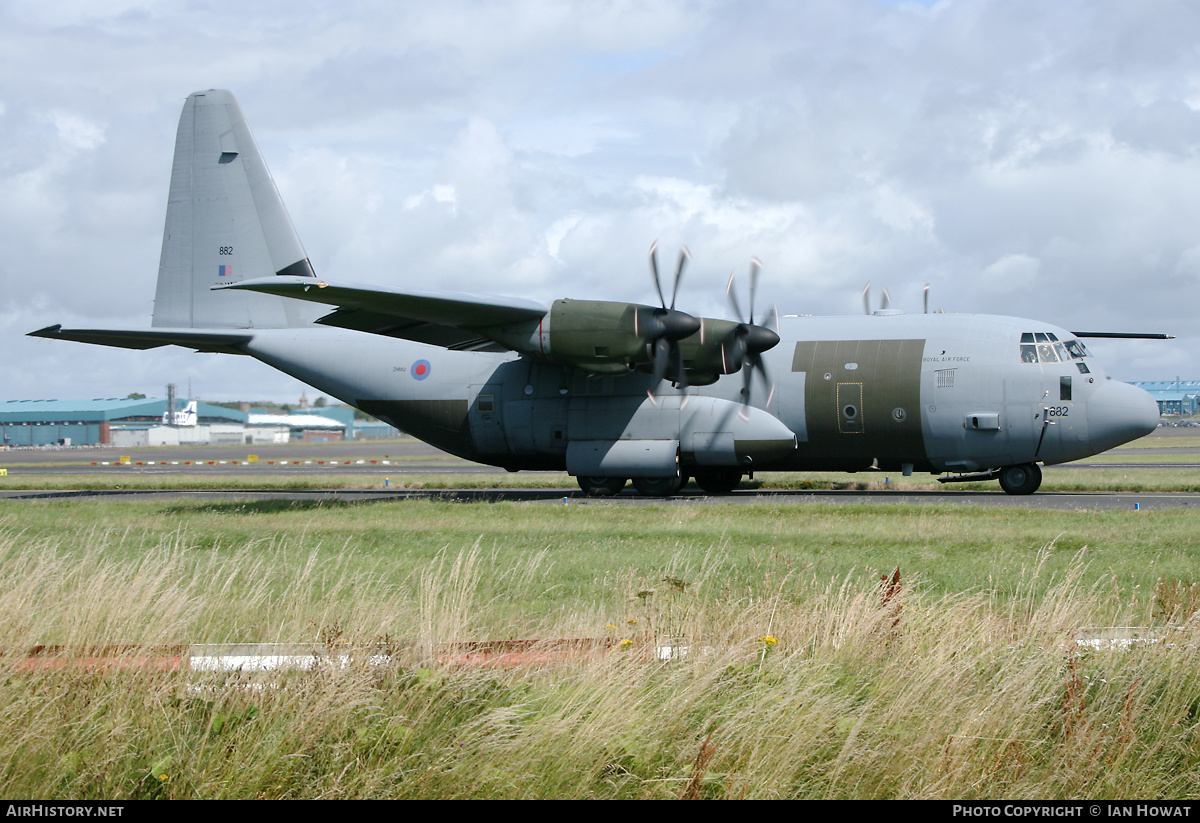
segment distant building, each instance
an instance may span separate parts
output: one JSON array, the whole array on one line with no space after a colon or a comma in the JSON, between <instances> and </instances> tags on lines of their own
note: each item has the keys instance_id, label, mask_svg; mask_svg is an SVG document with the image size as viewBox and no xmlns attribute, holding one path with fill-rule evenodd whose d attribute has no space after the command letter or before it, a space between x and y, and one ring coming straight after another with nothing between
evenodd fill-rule
<instances>
[{"instance_id":1,"label":"distant building","mask_svg":"<svg viewBox=\"0 0 1200 823\"><path fill-rule=\"evenodd\" d=\"M346 424L332 417L316 414L290 414L260 413L252 411L248 417L248 427L251 431L272 432L275 439L257 439L253 442L287 442L291 441L322 442L344 439L346 430Z\"/></svg>"},{"instance_id":2,"label":"distant building","mask_svg":"<svg viewBox=\"0 0 1200 823\"><path fill-rule=\"evenodd\" d=\"M245 442L243 433L247 417L245 413L205 403L196 404L196 425L181 428L163 425L168 402L162 398L127 399L113 398L98 398L91 400L12 400L0 403L0 441L5 446L80 445L160 445L184 442Z\"/></svg>"},{"instance_id":3,"label":"distant building","mask_svg":"<svg viewBox=\"0 0 1200 823\"><path fill-rule=\"evenodd\" d=\"M1158 400L1160 415L1195 415L1200 409L1200 381L1182 381L1177 379L1173 381L1157 381L1131 382L1131 384L1147 391Z\"/></svg>"}]
</instances>

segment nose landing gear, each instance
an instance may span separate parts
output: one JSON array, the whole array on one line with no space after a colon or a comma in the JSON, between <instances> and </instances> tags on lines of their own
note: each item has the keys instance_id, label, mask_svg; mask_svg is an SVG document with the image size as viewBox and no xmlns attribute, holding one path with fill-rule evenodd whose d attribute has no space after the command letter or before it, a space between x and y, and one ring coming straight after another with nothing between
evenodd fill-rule
<instances>
[{"instance_id":1,"label":"nose landing gear","mask_svg":"<svg viewBox=\"0 0 1200 823\"><path fill-rule=\"evenodd\" d=\"M1014 495L1028 495L1034 493L1040 486L1042 475L1040 467L1034 463L1029 463L1001 468L998 472L999 483L1006 493Z\"/></svg>"}]
</instances>

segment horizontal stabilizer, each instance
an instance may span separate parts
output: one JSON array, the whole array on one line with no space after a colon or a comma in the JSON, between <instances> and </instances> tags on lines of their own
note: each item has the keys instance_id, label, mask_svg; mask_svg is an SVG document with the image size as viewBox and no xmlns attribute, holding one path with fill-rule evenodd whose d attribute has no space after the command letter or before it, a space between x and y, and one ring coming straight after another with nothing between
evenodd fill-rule
<instances>
[{"instance_id":1,"label":"horizontal stabilizer","mask_svg":"<svg viewBox=\"0 0 1200 823\"><path fill-rule=\"evenodd\" d=\"M405 333L405 329L430 326L467 330L480 330L539 319L549 311L548 307L533 300L439 291L422 291L362 286L348 283L337 284L308 278L277 276L243 281L219 287L218 290L246 290L309 301L337 307L337 311L318 321L325 324L411 339L422 339ZM479 335L467 335L453 341L459 343Z\"/></svg>"},{"instance_id":2,"label":"horizontal stabilizer","mask_svg":"<svg viewBox=\"0 0 1200 823\"><path fill-rule=\"evenodd\" d=\"M64 329L57 324L30 333L26 336L38 337L133 349L144 350L169 345L175 345L194 349L199 352L213 352L243 354L241 346L252 339L253 333L221 330L167 329L132 330L128 329Z\"/></svg>"}]
</instances>

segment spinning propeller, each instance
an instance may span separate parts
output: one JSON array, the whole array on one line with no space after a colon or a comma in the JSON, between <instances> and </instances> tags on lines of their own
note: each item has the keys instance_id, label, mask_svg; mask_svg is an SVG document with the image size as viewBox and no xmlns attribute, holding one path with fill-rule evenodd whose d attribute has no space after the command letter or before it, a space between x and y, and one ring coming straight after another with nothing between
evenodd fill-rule
<instances>
[{"instance_id":1,"label":"spinning propeller","mask_svg":"<svg viewBox=\"0 0 1200 823\"><path fill-rule=\"evenodd\" d=\"M891 313L891 299L890 294L885 287L882 292L879 309L875 311L881 313ZM871 283L868 281L864 288L862 295L863 302L864 314L869 315L874 313L870 307L870 291Z\"/></svg>"},{"instance_id":2,"label":"spinning propeller","mask_svg":"<svg viewBox=\"0 0 1200 823\"><path fill-rule=\"evenodd\" d=\"M688 386L679 341L692 335L702 327L699 319L675 309L675 302L686 262L690 260L690 254L685 246L681 250L676 268L670 307L667 307L661 284L657 262L657 240L650 248L650 264L661 307L643 320L639 319L638 332L653 348L652 387L647 393L654 400L654 391L666 375L669 366L673 367L673 373L680 388L685 390Z\"/></svg>"},{"instance_id":3,"label":"spinning propeller","mask_svg":"<svg viewBox=\"0 0 1200 823\"><path fill-rule=\"evenodd\" d=\"M879 315L898 314L903 312L892 308L890 294L886 288L882 291L879 308L873 311L870 307L870 293L871 283L868 281L864 288L862 295L864 314L869 315L875 314ZM931 288L930 284L925 284L923 291L923 313L930 314L929 299ZM944 309L939 309L937 313L944 313Z\"/></svg>"},{"instance_id":4,"label":"spinning propeller","mask_svg":"<svg viewBox=\"0 0 1200 823\"><path fill-rule=\"evenodd\" d=\"M749 276L749 313L743 321L743 315L734 290L734 277L731 273L727 288L727 297L733 311L739 322L730 338L722 344L721 352L726 374L742 369L744 374L744 385L741 393L743 406L749 405L753 374L757 370L770 388L767 401L768 406L774 394L775 386L770 380L761 356L780 342L779 336L770 326L778 327L778 310L773 306L766 325L756 325L754 319L754 307L758 276L761 270L761 262L756 258L752 258Z\"/></svg>"}]
</instances>

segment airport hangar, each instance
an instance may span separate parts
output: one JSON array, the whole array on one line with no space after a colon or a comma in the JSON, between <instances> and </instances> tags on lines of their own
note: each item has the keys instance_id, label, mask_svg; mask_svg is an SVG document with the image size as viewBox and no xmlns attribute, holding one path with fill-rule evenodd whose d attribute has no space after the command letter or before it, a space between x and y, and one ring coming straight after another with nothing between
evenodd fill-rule
<instances>
[{"instance_id":1,"label":"airport hangar","mask_svg":"<svg viewBox=\"0 0 1200 823\"><path fill-rule=\"evenodd\" d=\"M156 427L164 427L163 421L168 402L162 398L129 399L99 398L91 400L12 400L0 403L0 442L7 447L58 445L121 445L121 432L146 431ZM204 426L205 434L210 434L212 426L245 429L249 417L247 413L205 403L197 403L198 427Z\"/></svg>"},{"instance_id":2,"label":"airport hangar","mask_svg":"<svg viewBox=\"0 0 1200 823\"><path fill-rule=\"evenodd\" d=\"M160 398L100 398L91 400L20 400L0 401L0 447L79 446L130 446L208 444L253 444L303 441L316 442L344 439L390 439L403 436L397 429L380 421L356 419L354 409L339 406L304 408L293 414L267 413L234 409L197 401L195 425L166 425L165 420L167 400ZM188 401L176 400L176 412L180 412Z\"/></svg>"}]
</instances>

